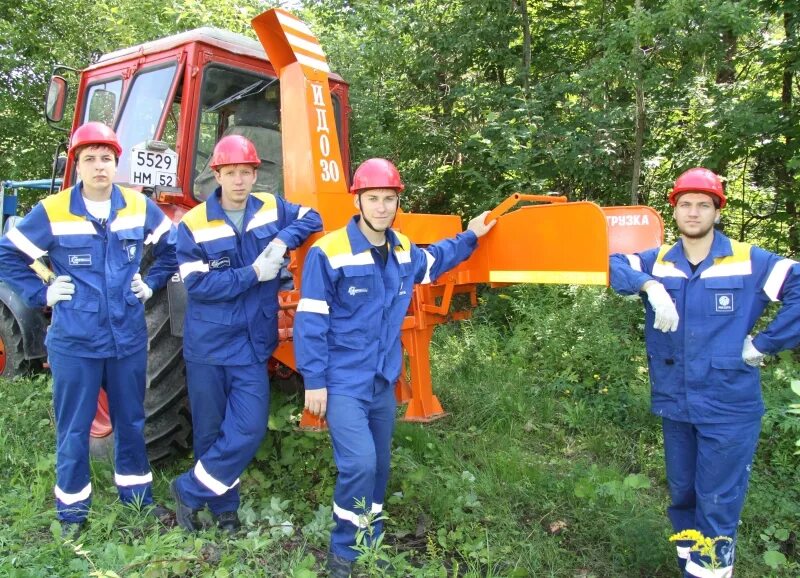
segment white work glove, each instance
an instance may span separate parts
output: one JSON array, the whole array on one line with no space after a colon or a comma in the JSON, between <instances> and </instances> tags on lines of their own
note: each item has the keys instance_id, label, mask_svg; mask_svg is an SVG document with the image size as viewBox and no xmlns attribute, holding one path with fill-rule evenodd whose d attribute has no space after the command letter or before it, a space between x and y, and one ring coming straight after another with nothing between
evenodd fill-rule
<instances>
[{"instance_id":1,"label":"white work glove","mask_svg":"<svg viewBox=\"0 0 800 578\"><path fill-rule=\"evenodd\" d=\"M742 358L745 363L753 367L759 367L762 363L765 355L762 353L754 346L752 337L749 334L744 341L742 353Z\"/></svg>"},{"instance_id":2,"label":"white work glove","mask_svg":"<svg viewBox=\"0 0 800 578\"><path fill-rule=\"evenodd\" d=\"M283 263L283 256L286 251L286 246L280 243L273 241L262 251L253 263L253 267L256 273L259 282L269 281L277 277Z\"/></svg>"},{"instance_id":3,"label":"white work glove","mask_svg":"<svg viewBox=\"0 0 800 578\"><path fill-rule=\"evenodd\" d=\"M655 313L655 319L653 327L663 332L676 332L679 322L679 315L670 295L661 283L654 281L647 285L645 290L649 301Z\"/></svg>"},{"instance_id":4,"label":"white work glove","mask_svg":"<svg viewBox=\"0 0 800 578\"><path fill-rule=\"evenodd\" d=\"M153 295L153 291L142 279L141 275L137 272L134 276L131 282L131 290L140 301L144 304Z\"/></svg>"},{"instance_id":5,"label":"white work glove","mask_svg":"<svg viewBox=\"0 0 800 578\"><path fill-rule=\"evenodd\" d=\"M283 242L276 239L272 240L265 249L272 258L278 259L282 262L284 258L288 248Z\"/></svg>"},{"instance_id":6,"label":"white work glove","mask_svg":"<svg viewBox=\"0 0 800 578\"><path fill-rule=\"evenodd\" d=\"M72 296L75 292L75 287L71 280L71 276L62 275L56 277L52 283L48 287L46 291L46 302L48 306L53 307L57 302L68 300L72 300Z\"/></svg>"},{"instance_id":7,"label":"white work glove","mask_svg":"<svg viewBox=\"0 0 800 578\"><path fill-rule=\"evenodd\" d=\"M489 211L485 211L471 220L468 224L467 229L473 231L478 238L482 237L486 234L493 228L497 221L494 218L490 223L485 223L485 218L489 215Z\"/></svg>"},{"instance_id":8,"label":"white work glove","mask_svg":"<svg viewBox=\"0 0 800 578\"><path fill-rule=\"evenodd\" d=\"M316 416L323 417L325 416L327 405L327 389L323 387L319 389L305 389L305 400L304 407L311 413Z\"/></svg>"}]
</instances>

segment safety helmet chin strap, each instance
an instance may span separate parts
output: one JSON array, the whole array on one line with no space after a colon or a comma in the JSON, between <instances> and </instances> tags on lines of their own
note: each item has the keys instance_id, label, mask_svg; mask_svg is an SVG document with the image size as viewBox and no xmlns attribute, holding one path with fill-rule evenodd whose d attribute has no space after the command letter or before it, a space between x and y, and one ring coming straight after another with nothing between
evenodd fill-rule
<instances>
[{"instance_id":1,"label":"safety helmet chin strap","mask_svg":"<svg viewBox=\"0 0 800 578\"><path fill-rule=\"evenodd\" d=\"M377 233L385 233L386 230L392 227L397 215L397 211L399 208L400 197L398 192L397 199L397 206L394 217L391 222L386 229L381 230L375 228L372 224L366 217L363 211L361 199L361 195L368 189L365 189L358 192L359 204L359 209L361 218L367 226L368 228Z\"/></svg>"}]
</instances>

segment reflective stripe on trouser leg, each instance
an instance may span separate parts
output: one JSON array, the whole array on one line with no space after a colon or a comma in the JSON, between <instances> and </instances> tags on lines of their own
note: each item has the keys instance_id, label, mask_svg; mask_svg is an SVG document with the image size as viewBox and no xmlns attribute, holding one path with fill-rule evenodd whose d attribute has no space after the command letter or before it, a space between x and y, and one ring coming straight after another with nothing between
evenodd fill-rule
<instances>
[{"instance_id":1,"label":"reflective stripe on trouser leg","mask_svg":"<svg viewBox=\"0 0 800 578\"><path fill-rule=\"evenodd\" d=\"M662 419L666 473L671 499L671 503L667 511L675 533L688 529L695 529L695 509L696 505L695 488L695 471L697 458L694 426L690 423L674 421L666 418ZM688 549L693 543L683 541L676 544L679 569L683 571L689 556Z\"/></svg>"},{"instance_id":2,"label":"reflective stripe on trouser leg","mask_svg":"<svg viewBox=\"0 0 800 578\"><path fill-rule=\"evenodd\" d=\"M59 353L51 350L48 355L53 379L53 396L56 425L56 485L54 489L58 519L69 522L81 522L86 519L91 502L91 490L89 464L89 440L91 424L96 413L98 396L103 373L103 360L76 357Z\"/></svg>"},{"instance_id":3,"label":"reflective stripe on trouser leg","mask_svg":"<svg viewBox=\"0 0 800 578\"><path fill-rule=\"evenodd\" d=\"M699 424L695 426L697 434L697 466L695 486L697 498L696 529L708 537L726 536L731 538L733 542L719 541L715 547L720 568L712 571L705 567L709 559L703 559L698 552L691 552L685 571L687 576L698 578L729 578L733 571L736 535L740 517L746 495L750 471L760 432L761 418L749 421L719 424Z\"/></svg>"},{"instance_id":4,"label":"reflective stripe on trouser leg","mask_svg":"<svg viewBox=\"0 0 800 578\"><path fill-rule=\"evenodd\" d=\"M685 569L686 563L689 557L692 544L690 541L677 541L676 544L676 550L679 568L682 573Z\"/></svg>"},{"instance_id":5,"label":"reflective stripe on trouser leg","mask_svg":"<svg viewBox=\"0 0 800 578\"><path fill-rule=\"evenodd\" d=\"M216 439L191 470L181 475L177 483L181 498L186 504L195 509L200 509L206 504L214 514L237 510L239 506L238 484L240 475L251 461L264 437L269 413L269 384L265 364L224 367L187 362L187 377L193 410L193 428L205 428L203 413L194 413L195 406L199 409L204 406L195 402L199 396L208 395L209 399L222 400L225 404L223 421L219 426L211 419L212 427L218 427L219 433ZM220 389L228 395L219 396ZM219 415L218 407L211 413Z\"/></svg>"},{"instance_id":6,"label":"reflective stripe on trouser leg","mask_svg":"<svg viewBox=\"0 0 800 578\"><path fill-rule=\"evenodd\" d=\"M354 560L358 554L353 548L356 542L356 533L361 529L366 530L367 511L377 515L381 513L389 475L391 442L393 430L396 404L393 387L386 386L369 402L342 395L329 395L326 414L338 473L334 494L334 510L333 515L335 526L332 531L330 548L333 553L348 560ZM383 531L383 521L375 521L372 528L373 540ZM356 500L363 500L368 511L359 510L356 506Z\"/></svg>"},{"instance_id":7,"label":"reflective stripe on trouser leg","mask_svg":"<svg viewBox=\"0 0 800 578\"><path fill-rule=\"evenodd\" d=\"M146 385L147 351L144 347L142 350L124 358L112 358L105 360L105 387L108 398L110 416L115 438L115 481L121 502L134 503L144 506L152 503L152 475L148 459L144 433L145 420L144 401Z\"/></svg>"}]
</instances>

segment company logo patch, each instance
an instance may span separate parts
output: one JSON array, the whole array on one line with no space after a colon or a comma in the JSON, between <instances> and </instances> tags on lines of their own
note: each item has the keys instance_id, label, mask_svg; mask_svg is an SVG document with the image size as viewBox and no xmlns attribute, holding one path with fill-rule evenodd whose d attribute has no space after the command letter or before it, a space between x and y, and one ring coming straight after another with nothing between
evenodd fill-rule
<instances>
[{"instance_id":1,"label":"company logo patch","mask_svg":"<svg viewBox=\"0 0 800 578\"><path fill-rule=\"evenodd\" d=\"M368 293L368 289L366 288L358 288L354 286L350 286L348 289L348 293L350 296L354 296L358 294L364 294Z\"/></svg>"},{"instance_id":2,"label":"company logo patch","mask_svg":"<svg viewBox=\"0 0 800 578\"><path fill-rule=\"evenodd\" d=\"M211 270L223 268L230 267L230 257L224 257L219 259L213 260L209 263L209 267Z\"/></svg>"},{"instance_id":3,"label":"company logo patch","mask_svg":"<svg viewBox=\"0 0 800 578\"><path fill-rule=\"evenodd\" d=\"M715 308L716 312L733 312L734 308L733 293L715 293Z\"/></svg>"},{"instance_id":4,"label":"company logo patch","mask_svg":"<svg viewBox=\"0 0 800 578\"><path fill-rule=\"evenodd\" d=\"M75 255L68 255L68 261L70 266L92 266L92 258L91 254L77 254Z\"/></svg>"},{"instance_id":5,"label":"company logo patch","mask_svg":"<svg viewBox=\"0 0 800 578\"><path fill-rule=\"evenodd\" d=\"M134 244L129 244L126 248L129 261L129 262L133 262L136 256L137 250L137 246L134 242Z\"/></svg>"}]
</instances>

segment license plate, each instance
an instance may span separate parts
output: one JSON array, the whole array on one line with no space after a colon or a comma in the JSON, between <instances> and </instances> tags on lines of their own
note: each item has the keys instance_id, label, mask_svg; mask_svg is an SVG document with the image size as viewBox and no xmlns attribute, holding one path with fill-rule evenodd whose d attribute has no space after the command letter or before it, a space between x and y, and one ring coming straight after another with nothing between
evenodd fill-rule
<instances>
[{"instance_id":1,"label":"license plate","mask_svg":"<svg viewBox=\"0 0 800 578\"><path fill-rule=\"evenodd\" d=\"M176 152L169 149L162 151L155 151L147 150L144 146L138 145L132 148L131 167L129 184L147 187L159 186L172 187L177 187L177 171L178 157Z\"/></svg>"}]
</instances>

